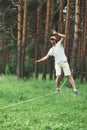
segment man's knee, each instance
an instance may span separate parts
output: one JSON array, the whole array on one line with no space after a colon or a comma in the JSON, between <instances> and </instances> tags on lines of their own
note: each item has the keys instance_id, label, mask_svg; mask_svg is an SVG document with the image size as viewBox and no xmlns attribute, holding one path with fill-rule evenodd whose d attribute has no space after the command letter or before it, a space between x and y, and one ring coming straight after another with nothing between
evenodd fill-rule
<instances>
[{"instance_id":1,"label":"man's knee","mask_svg":"<svg viewBox=\"0 0 87 130\"><path fill-rule=\"evenodd\" d=\"M68 75L67 77L69 80L74 78L73 77L72 75Z\"/></svg>"}]
</instances>

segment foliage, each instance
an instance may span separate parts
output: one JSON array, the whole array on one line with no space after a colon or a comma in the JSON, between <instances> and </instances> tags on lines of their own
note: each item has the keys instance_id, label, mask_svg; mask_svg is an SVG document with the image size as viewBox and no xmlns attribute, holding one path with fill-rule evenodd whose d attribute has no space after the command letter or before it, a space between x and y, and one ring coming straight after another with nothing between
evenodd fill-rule
<instances>
[{"instance_id":1,"label":"foliage","mask_svg":"<svg viewBox=\"0 0 87 130\"><path fill-rule=\"evenodd\" d=\"M7 64L5 70L5 74L7 75L11 74L10 69L11 71L10 66L10 64Z\"/></svg>"},{"instance_id":2,"label":"foliage","mask_svg":"<svg viewBox=\"0 0 87 130\"><path fill-rule=\"evenodd\" d=\"M10 51L10 50L15 48L15 44L9 43L6 47L2 48L1 46L0 49L0 53L4 53Z\"/></svg>"},{"instance_id":3,"label":"foliage","mask_svg":"<svg viewBox=\"0 0 87 130\"><path fill-rule=\"evenodd\" d=\"M46 82L41 80L40 76L38 80L31 79L27 80L19 80L14 76L7 76L1 75L0 78L0 129L3 130L52 130L86 130L87 126L87 93L86 95L87 87L87 83L85 83L81 84L78 79L76 82L79 92L79 97L75 96L71 88L67 88L66 85L62 88L60 93L59 94L55 94L54 92L55 88L54 87L55 81L50 81L49 78Z\"/></svg>"},{"instance_id":4,"label":"foliage","mask_svg":"<svg viewBox=\"0 0 87 130\"><path fill-rule=\"evenodd\" d=\"M5 72L7 74L14 73L14 74L16 73L17 63L17 48L15 51L15 46L11 45L10 42L12 39L13 41L12 33L17 38L17 29L18 19L17 21L18 13L18 0L0 0L0 51L1 55L0 59L2 59L3 53L6 54L6 53L11 52L10 54L11 54L10 58L6 63L4 60L0 62L1 67L0 68L1 73ZM28 0L28 5L27 3L28 8L27 13L27 43L30 44L26 46L26 50L29 50L26 52L25 61L25 76L29 77L34 71L34 44L32 47L31 42L34 41L34 43L35 43L37 31L37 11L38 1L36 0ZM40 49L42 48L44 41L45 24L46 14L46 4L47 0L43 0L42 2L41 0L41 6L40 23L40 32L39 45ZM70 29L70 41L68 47L70 51L70 56L69 60L71 60L72 49L74 33L75 15L75 0L71 0L70 3L70 26L71 24L69 31ZM59 10L60 4L60 0L55 0L54 3L54 16L52 22L52 24L53 28L57 30L58 28ZM81 9L80 11L82 15L81 16L80 24L81 24L79 31L82 31L84 30L82 26L86 24L82 24L82 17L84 23L84 13L82 10L82 6L86 7L83 5L82 4L83 2L81 1ZM65 18L66 18L66 14L67 13L63 14L63 29L64 33L66 21ZM67 4L67 0L64 0L63 3L63 9L65 8ZM23 0L22 7L22 12L23 14L24 6L24 0ZM82 37L82 33L80 32L79 37L81 34L81 39ZM11 29L13 29L13 33L11 31ZM5 59L7 58L4 55ZM6 42L6 44L3 43ZM79 73L79 72L80 71L76 72ZM14 47L14 52L13 50ZM42 51L41 49L40 51ZM50 30L49 31L50 33Z\"/></svg>"},{"instance_id":5,"label":"foliage","mask_svg":"<svg viewBox=\"0 0 87 130\"><path fill-rule=\"evenodd\" d=\"M5 74L9 74L7 75L12 74L16 74L17 64L17 54L13 54L15 55L11 55L10 60L6 66L5 69Z\"/></svg>"},{"instance_id":6,"label":"foliage","mask_svg":"<svg viewBox=\"0 0 87 130\"><path fill-rule=\"evenodd\" d=\"M34 69L33 60L28 56L26 56L25 63L25 77L29 78L30 76L31 78L34 71Z\"/></svg>"},{"instance_id":7,"label":"foliage","mask_svg":"<svg viewBox=\"0 0 87 130\"><path fill-rule=\"evenodd\" d=\"M26 49L25 62L25 76L27 77L31 77L34 71L34 46L31 42L31 45L30 43Z\"/></svg>"},{"instance_id":8,"label":"foliage","mask_svg":"<svg viewBox=\"0 0 87 130\"><path fill-rule=\"evenodd\" d=\"M17 64L17 47L15 43L16 42L10 41L10 45L9 43L7 47L10 49L10 53L9 62L6 64L5 69L5 74L16 74ZM10 46L10 47L9 48L9 46ZM4 48L4 50L5 50L5 49Z\"/></svg>"}]
</instances>

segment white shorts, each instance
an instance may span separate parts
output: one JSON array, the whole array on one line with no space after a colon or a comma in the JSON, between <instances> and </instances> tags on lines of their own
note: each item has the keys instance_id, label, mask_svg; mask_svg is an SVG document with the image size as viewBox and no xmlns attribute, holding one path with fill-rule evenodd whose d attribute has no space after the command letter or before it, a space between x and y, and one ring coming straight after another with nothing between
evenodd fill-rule
<instances>
[{"instance_id":1,"label":"white shorts","mask_svg":"<svg viewBox=\"0 0 87 130\"><path fill-rule=\"evenodd\" d=\"M56 64L58 63L55 64L56 76L62 75L61 74L61 68L63 71L65 76L71 75L71 73L69 65L67 61L66 62L60 63Z\"/></svg>"}]
</instances>

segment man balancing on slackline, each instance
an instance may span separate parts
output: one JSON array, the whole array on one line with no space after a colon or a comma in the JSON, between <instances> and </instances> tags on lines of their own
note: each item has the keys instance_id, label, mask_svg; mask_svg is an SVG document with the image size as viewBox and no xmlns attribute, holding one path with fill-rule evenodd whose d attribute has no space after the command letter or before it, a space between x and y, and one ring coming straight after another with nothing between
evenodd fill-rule
<instances>
[{"instance_id":1,"label":"man balancing on slackline","mask_svg":"<svg viewBox=\"0 0 87 130\"><path fill-rule=\"evenodd\" d=\"M67 58L65 54L63 45L65 37L66 36L60 33L57 33L54 29L52 32L53 35L50 37L50 42L52 46L48 52L47 55L38 60L35 61L38 62L39 62L47 60L50 56L54 56L55 60L55 64L56 76L56 89L55 93L58 93L60 90L60 86L59 88L60 82L61 72L61 68L63 71L65 76L68 78L71 85L74 91L74 94L77 95L78 95L78 92L76 88L75 82L72 75L71 74L70 68L68 63ZM56 36L59 36L60 38L60 39L58 42Z\"/></svg>"}]
</instances>

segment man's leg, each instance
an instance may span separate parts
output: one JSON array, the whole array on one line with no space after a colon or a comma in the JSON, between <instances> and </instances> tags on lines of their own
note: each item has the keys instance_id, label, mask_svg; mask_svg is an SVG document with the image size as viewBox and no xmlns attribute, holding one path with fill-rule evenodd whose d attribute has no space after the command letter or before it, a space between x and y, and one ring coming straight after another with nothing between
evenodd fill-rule
<instances>
[{"instance_id":1,"label":"man's leg","mask_svg":"<svg viewBox=\"0 0 87 130\"><path fill-rule=\"evenodd\" d=\"M65 62L62 67L64 72L64 75L68 77L70 83L73 89L75 94L78 95L78 92L76 88L75 82L72 75L71 74L70 68L68 62Z\"/></svg>"},{"instance_id":2,"label":"man's leg","mask_svg":"<svg viewBox=\"0 0 87 130\"><path fill-rule=\"evenodd\" d=\"M61 77L61 75L57 76L56 77L56 91L59 91L60 88L59 88Z\"/></svg>"},{"instance_id":3,"label":"man's leg","mask_svg":"<svg viewBox=\"0 0 87 130\"><path fill-rule=\"evenodd\" d=\"M56 92L59 92L59 88L61 76L61 68L60 64L55 64L56 76Z\"/></svg>"},{"instance_id":4,"label":"man's leg","mask_svg":"<svg viewBox=\"0 0 87 130\"><path fill-rule=\"evenodd\" d=\"M78 93L76 87L75 82L72 75L69 75L68 78L71 85L76 95L78 95Z\"/></svg>"}]
</instances>

